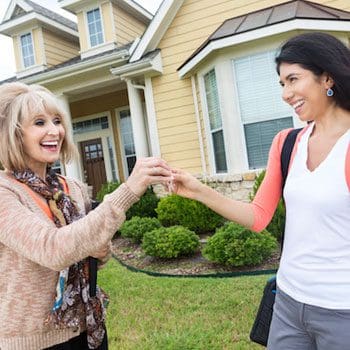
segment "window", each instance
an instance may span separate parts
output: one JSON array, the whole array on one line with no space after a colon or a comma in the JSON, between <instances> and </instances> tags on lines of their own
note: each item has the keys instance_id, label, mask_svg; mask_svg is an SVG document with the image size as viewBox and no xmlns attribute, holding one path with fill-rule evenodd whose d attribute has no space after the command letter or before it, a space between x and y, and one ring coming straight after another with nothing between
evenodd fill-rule
<instances>
[{"instance_id":1,"label":"window","mask_svg":"<svg viewBox=\"0 0 350 350\"><path fill-rule=\"evenodd\" d=\"M20 36L21 48L23 63L24 67L26 68L34 65L35 64L34 55L33 45L32 38L32 33L28 33Z\"/></svg>"},{"instance_id":2,"label":"window","mask_svg":"<svg viewBox=\"0 0 350 350\"><path fill-rule=\"evenodd\" d=\"M51 165L51 169L57 174L62 174L61 164L59 160L58 160Z\"/></svg>"},{"instance_id":3,"label":"window","mask_svg":"<svg viewBox=\"0 0 350 350\"><path fill-rule=\"evenodd\" d=\"M281 88L278 82L278 76L276 72L274 60L275 56L275 51L270 51L238 59L233 61L233 68L235 73L236 83L236 87L238 94L240 113L244 129L247 151L249 167L251 169L260 168L266 166L268 157L269 148L276 133L282 129L293 126L292 109L281 99Z\"/></svg>"},{"instance_id":4,"label":"window","mask_svg":"<svg viewBox=\"0 0 350 350\"><path fill-rule=\"evenodd\" d=\"M127 164L128 174L129 176L132 171L136 162L136 154L132 126L131 118L129 110L125 110L120 112L120 127L123 146L126 164Z\"/></svg>"},{"instance_id":5,"label":"window","mask_svg":"<svg viewBox=\"0 0 350 350\"><path fill-rule=\"evenodd\" d=\"M104 117L100 117L83 121L73 123L73 135L88 132L100 130L107 129L109 128L108 117L106 116L102 116Z\"/></svg>"},{"instance_id":6,"label":"window","mask_svg":"<svg viewBox=\"0 0 350 350\"><path fill-rule=\"evenodd\" d=\"M218 94L215 71L214 69L204 75L204 79L206 98L209 120L211 137L214 156L215 163L216 173L222 173L227 172L227 166L223 132L221 112L220 110Z\"/></svg>"},{"instance_id":7,"label":"window","mask_svg":"<svg viewBox=\"0 0 350 350\"><path fill-rule=\"evenodd\" d=\"M99 8L98 8L87 12L87 19L88 29L90 41L90 46L93 47L102 43L103 43L103 38L102 25L101 16Z\"/></svg>"},{"instance_id":8,"label":"window","mask_svg":"<svg viewBox=\"0 0 350 350\"><path fill-rule=\"evenodd\" d=\"M113 150L111 137L107 137L108 150L109 154L111 170L112 174L113 181L117 181L117 170L115 164L114 158L114 154Z\"/></svg>"}]
</instances>

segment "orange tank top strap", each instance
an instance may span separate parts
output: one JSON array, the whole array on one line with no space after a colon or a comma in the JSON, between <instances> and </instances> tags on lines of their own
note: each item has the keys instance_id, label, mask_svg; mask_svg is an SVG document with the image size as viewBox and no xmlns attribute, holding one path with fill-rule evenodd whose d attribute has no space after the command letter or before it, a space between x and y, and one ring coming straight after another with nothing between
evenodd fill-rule
<instances>
[{"instance_id":1,"label":"orange tank top strap","mask_svg":"<svg viewBox=\"0 0 350 350\"><path fill-rule=\"evenodd\" d=\"M46 201L41 200L38 196L30 187L23 183L14 179L12 179L21 185L27 192L37 204L49 218L53 221L53 217L54 218L49 206L46 202ZM63 177L59 177L59 180L63 188L63 191L67 194L69 194L69 189L65 179Z\"/></svg>"}]
</instances>

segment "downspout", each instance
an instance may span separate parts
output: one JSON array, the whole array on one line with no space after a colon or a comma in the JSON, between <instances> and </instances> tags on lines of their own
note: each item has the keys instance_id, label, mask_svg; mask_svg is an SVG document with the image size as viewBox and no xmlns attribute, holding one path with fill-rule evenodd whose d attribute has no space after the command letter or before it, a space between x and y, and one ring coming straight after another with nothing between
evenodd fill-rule
<instances>
[{"instance_id":1,"label":"downspout","mask_svg":"<svg viewBox=\"0 0 350 350\"><path fill-rule=\"evenodd\" d=\"M194 103L195 115L196 119L198 136L199 142L200 151L201 161L202 170L205 177L207 175L207 171L205 157L204 146L203 142L201 126L200 119L198 104L197 93L196 85L194 76L192 75L191 77L192 91Z\"/></svg>"}]
</instances>

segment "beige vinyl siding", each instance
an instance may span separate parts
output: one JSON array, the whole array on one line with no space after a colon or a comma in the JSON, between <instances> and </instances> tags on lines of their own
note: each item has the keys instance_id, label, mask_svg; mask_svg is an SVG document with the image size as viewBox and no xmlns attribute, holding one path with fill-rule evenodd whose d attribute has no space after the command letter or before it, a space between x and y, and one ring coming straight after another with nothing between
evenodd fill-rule
<instances>
[{"instance_id":1,"label":"beige vinyl siding","mask_svg":"<svg viewBox=\"0 0 350 350\"><path fill-rule=\"evenodd\" d=\"M13 36L13 47L15 59L16 69L17 72L21 70L22 68L21 52L20 47L20 38L19 36L15 36L14 38Z\"/></svg>"},{"instance_id":2,"label":"beige vinyl siding","mask_svg":"<svg viewBox=\"0 0 350 350\"><path fill-rule=\"evenodd\" d=\"M102 18L104 35L104 39L106 43L115 41L114 35L113 24L113 17L111 12L112 8L110 1L105 3L101 4L101 9L102 15L101 13Z\"/></svg>"},{"instance_id":3,"label":"beige vinyl siding","mask_svg":"<svg viewBox=\"0 0 350 350\"><path fill-rule=\"evenodd\" d=\"M187 78L180 81L177 69L213 32L227 19L282 3L287 1L280 0L185 0L171 24L158 45L161 50L164 71L162 76L153 78L153 88L155 105L159 127L159 137L162 157L168 161L174 161L175 165L193 172L202 172L196 122L192 94L191 80ZM336 6L340 9L349 10L350 4L349 0L313 0L318 3L331 6ZM199 107L204 148L206 152L206 161L208 164L208 156L200 97L198 96ZM177 148L182 143L181 150ZM167 146L172 143L173 148ZM197 147L194 146L197 139ZM184 127L184 120L187 120Z\"/></svg>"},{"instance_id":4,"label":"beige vinyl siding","mask_svg":"<svg viewBox=\"0 0 350 350\"><path fill-rule=\"evenodd\" d=\"M78 26L79 36L80 47L80 51L83 52L89 49L88 42L88 35L86 26L85 22L84 13L82 10L81 12L77 13Z\"/></svg>"},{"instance_id":5,"label":"beige vinyl siding","mask_svg":"<svg viewBox=\"0 0 350 350\"><path fill-rule=\"evenodd\" d=\"M45 51L46 61L48 67L54 66L66 61L74 57L79 55L79 46L78 42L74 42L63 37L59 36L55 33L46 29L42 30L43 35Z\"/></svg>"},{"instance_id":6,"label":"beige vinyl siding","mask_svg":"<svg viewBox=\"0 0 350 350\"><path fill-rule=\"evenodd\" d=\"M41 38L42 38L41 28L39 27L32 29L32 35L33 45L35 60L35 65L41 65L45 63L44 61L43 48L41 44L42 42Z\"/></svg>"},{"instance_id":7,"label":"beige vinyl siding","mask_svg":"<svg viewBox=\"0 0 350 350\"><path fill-rule=\"evenodd\" d=\"M129 105L127 91L125 90L109 93L104 95L86 99L73 102L70 103L70 109L71 115L73 119L79 117L96 114L101 112L114 110L114 109Z\"/></svg>"},{"instance_id":8,"label":"beige vinyl siding","mask_svg":"<svg viewBox=\"0 0 350 350\"><path fill-rule=\"evenodd\" d=\"M147 26L142 22L129 14L121 8L113 4L113 11L114 25L116 36L116 40L118 45L123 45L134 41L136 37L141 37Z\"/></svg>"}]
</instances>

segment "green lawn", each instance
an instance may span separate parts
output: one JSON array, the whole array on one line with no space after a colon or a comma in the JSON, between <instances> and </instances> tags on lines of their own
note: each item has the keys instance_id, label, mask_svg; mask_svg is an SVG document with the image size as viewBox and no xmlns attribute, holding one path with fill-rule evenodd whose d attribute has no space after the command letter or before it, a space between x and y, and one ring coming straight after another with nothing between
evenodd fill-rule
<instances>
[{"instance_id":1,"label":"green lawn","mask_svg":"<svg viewBox=\"0 0 350 350\"><path fill-rule=\"evenodd\" d=\"M261 276L226 278L182 278L152 277L142 273L131 272L112 259L108 264L106 268L99 272L99 285L109 293L111 301L108 310L107 326L109 334L110 350L186 350L245 349L250 350L263 348L249 341L249 331L255 315L265 282L269 276Z\"/></svg>"}]
</instances>

